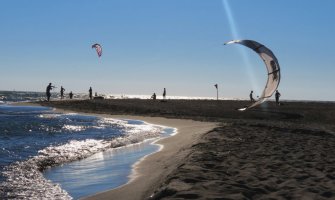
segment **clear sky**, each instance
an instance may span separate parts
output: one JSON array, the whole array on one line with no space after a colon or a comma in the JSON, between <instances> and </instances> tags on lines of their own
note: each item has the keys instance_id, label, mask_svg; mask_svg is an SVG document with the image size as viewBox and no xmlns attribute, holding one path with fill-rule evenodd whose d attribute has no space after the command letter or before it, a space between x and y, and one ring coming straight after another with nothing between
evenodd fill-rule
<instances>
[{"instance_id":1,"label":"clear sky","mask_svg":"<svg viewBox=\"0 0 335 200\"><path fill-rule=\"evenodd\" d=\"M0 90L44 91L49 82L65 88L67 92L87 92L90 86L99 93L130 94L144 94L151 95L154 91L160 96L166 86L168 95L191 96L216 96L214 84L218 83L220 97L230 97L247 98L251 89L260 96L266 82L266 69L258 55L249 49L240 45L222 46L223 43L233 39L250 39L255 40L269 47L278 58L281 68L282 78L279 87L283 99L304 100L335 100L334 88L335 84L335 38L335 0L283 0L279 1L259 0L96 0L59 0L55 1L37 0L26 1L20 0L0 0ZM101 59L91 47L92 43L100 43L104 49Z\"/></svg>"}]
</instances>

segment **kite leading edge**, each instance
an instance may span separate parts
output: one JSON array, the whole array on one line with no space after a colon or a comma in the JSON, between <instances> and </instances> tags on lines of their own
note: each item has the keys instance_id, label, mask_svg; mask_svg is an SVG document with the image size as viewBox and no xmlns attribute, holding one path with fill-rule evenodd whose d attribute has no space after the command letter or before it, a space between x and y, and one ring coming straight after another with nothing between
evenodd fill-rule
<instances>
[{"instance_id":1,"label":"kite leading edge","mask_svg":"<svg viewBox=\"0 0 335 200\"><path fill-rule=\"evenodd\" d=\"M245 46L248 47L253 50L261 57L265 64L268 74L268 79L262 94L259 99L247 107L241 108L238 110L242 111L246 110L261 104L262 103L272 96L278 87L280 82L280 67L277 59L271 50L266 47L263 45L255 41L251 40L233 40L226 43L225 44L225 45L230 44L240 44Z\"/></svg>"}]
</instances>

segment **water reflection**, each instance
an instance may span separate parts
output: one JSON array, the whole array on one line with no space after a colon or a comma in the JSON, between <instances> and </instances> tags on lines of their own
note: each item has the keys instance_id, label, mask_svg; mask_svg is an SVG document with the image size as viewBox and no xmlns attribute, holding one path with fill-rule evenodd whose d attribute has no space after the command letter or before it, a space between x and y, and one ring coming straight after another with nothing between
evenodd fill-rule
<instances>
[{"instance_id":1,"label":"water reflection","mask_svg":"<svg viewBox=\"0 0 335 200\"><path fill-rule=\"evenodd\" d=\"M132 166L135 163L144 156L156 151L159 149L159 145L150 145L151 141L147 141L145 142L115 149L110 149L104 152L97 153L85 159L49 169L50 170L45 171L44 176L55 183L59 183L63 189L65 189L73 198L77 199L81 197L91 195L95 193L117 187L126 183L129 181L129 175L131 174Z\"/></svg>"}]
</instances>

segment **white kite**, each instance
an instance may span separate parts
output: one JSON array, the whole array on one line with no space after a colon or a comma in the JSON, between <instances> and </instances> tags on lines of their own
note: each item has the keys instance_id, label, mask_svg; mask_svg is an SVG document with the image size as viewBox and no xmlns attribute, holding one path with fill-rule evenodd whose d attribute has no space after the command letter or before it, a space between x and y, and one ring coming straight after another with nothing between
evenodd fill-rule
<instances>
[{"instance_id":1,"label":"white kite","mask_svg":"<svg viewBox=\"0 0 335 200\"><path fill-rule=\"evenodd\" d=\"M92 47L93 48L95 48L97 53L100 58L102 54L102 48L100 44L96 43L97 44L93 44Z\"/></svg>"},{"instance_id":2,"label":"white kite","mask_svg":"<svg viewBox=\"0 0 335 200\"><path fill-rule=\"evenodd\" d=\"M248 47L255 51L262 59L264 62L266 66L268 73L268 79L262 94L259 99L250 105L246 107L239 109L241 111L254 107L261 104L262 103L267 99L271 97L272 95L276 90L277 89L280 82L280 67L277 59L271 50L266 47L263 45L255 41L251 40L233 40L226 43L224 44L240 44Z\"/></svg>"}]
</instances>

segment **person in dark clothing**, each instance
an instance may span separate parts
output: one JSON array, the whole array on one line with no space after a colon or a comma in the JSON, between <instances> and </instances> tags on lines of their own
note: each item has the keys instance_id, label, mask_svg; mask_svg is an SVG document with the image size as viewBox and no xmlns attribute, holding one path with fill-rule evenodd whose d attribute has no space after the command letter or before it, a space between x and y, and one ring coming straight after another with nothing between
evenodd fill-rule
<instances>
[{"instance_id":1,"label":"person in dark clothing","mask_svg":"<svg viewBox=\"0 0 335 200\"><path fill-rule=\"evenodd\" d=\"M154 100L156 100L156 94L154 92L153 95L150 97Z\"/></svg>"},{"instance_id":2,"label":"person in dark clothing","mask_svg":"<svg viewBox=\"0 0 335 200\"><path fill-rule=\"evenodd\" d=\"M51 94L51 90L56 87L51 85L53 84L51 83L50 82L46 89L47 102L48 101L50 101Z\"/></svg>"},{"instance_id":3,"label":"person in dark clothing","mask_svg":"<svg viewBox=\"0 0 335 200\"><path fill-rule=\"evenodd\" d=\"M165 101L166 97L166 88L164 88L163 94L163 98Z\"/></svg>"},{"instance_id":4,"label":"person in dark clothing","mask_svg":"<svg viewBox=\"0 0 335 200\"><path fill-rule=\"evenodd\" d=\"M256 100L253 98L253 91L251 91L249 97L250 97L250 101L253 102Z\"/></svg>"},{"instance_id":5,"label":"person in dark clothing","mask_svg":"<svg viewBox=\"0 0 335 200\"><path fill-rule=\"evenodd\" d=\"M89 93L89 98L92 99L92 88L90 86Z\"/></svg>"},{"instance_id":6,"label":"person in dark clothing","mask_svg":"<svg viewBox=\"0 0 335 200\"><path fill-rule=\"evenodd\" d=\"M278 91L277 89L275 94L276 104L279 105L280 105L279 99L281 95Z\"/></svg>"},{"instance_id":7,"label":"person in dark clothing","mask_svg":"<svg viewBox=\"0 0 335 200\"><path fill-rule=\"evenodd\" d=\"M70 99L74 98L73 97L73 95L72 90L69 94Z\"/></svg>"},{"instance_id":8,"label":"person in dark clothing","mask_svg":"<svg viewBox=\"0 0 335 200\"><path fill-rule=\"evenodd\" d=\"M61 97L62 100L64 98L64 94L65 88L64 89L61 85L60 93Z\"/></svg>"}]
</instances>

